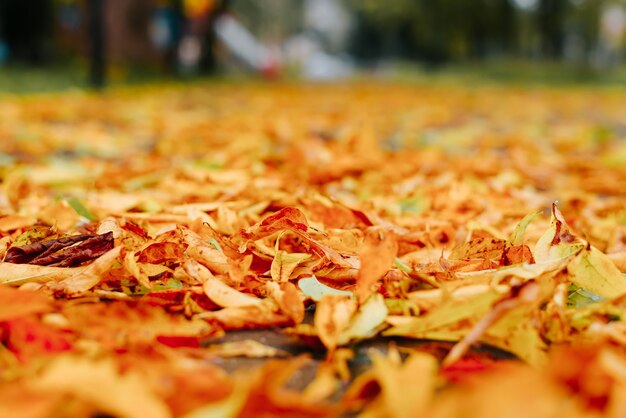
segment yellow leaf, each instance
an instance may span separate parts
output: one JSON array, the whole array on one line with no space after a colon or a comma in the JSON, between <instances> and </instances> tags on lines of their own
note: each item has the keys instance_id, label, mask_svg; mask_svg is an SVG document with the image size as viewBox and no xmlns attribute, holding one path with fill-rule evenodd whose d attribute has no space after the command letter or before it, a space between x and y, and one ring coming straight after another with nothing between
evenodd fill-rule
<instances>
[{"instance_id":1,"label":"yellow leaf","mask_svg":"<svg viewBox=\"0 0 626 418\"><path fill-rule=\"evenodd\" d=\"M60 230L66 230L72 228L80 221L80 217L75 210L71 208L65 200L59 200L59 201L45 208L38 213L38 218L44 223L48 225L55 226Z\"/></svg>"},{"instance_id":2,"label":"yellow leaf","mask_svg":"<svg viewBox=\"0 0 626 418\"><path fill-rule=\"evenodd\" d=\"M225 274L229 272L228 258L220 251L207 244L199 235L186 229L182 229L182 235L184 240L189 246L187 249L187 253L190 257L209 268L213 272L220 274Z\"/></svg>"},{"instance_id":3,"label":"yellow leaf","mask_svg":"<svg viewBox=\"0 0 626 418\"><path fill-rule=\"evenodd\" d=\"M285 282L289 280L292 273L300 263L309 259L312 255L305 253L288 253L282 250L278 250L271 264L271 275L273 279L279 282Z\"/></svg>"},{"instance_id":4,"label":"yellow leaf","mask_svg":"<svg viewBox=\"0 0 626 418\"><path fill-rule=\"evenodd\" d=\"M557 206L553 203L552 208L551 222L547 231L542 236L536 244L533 253L535 259L538 263L561 258L567 257L576 253L585 247L585 242L575 236L570 232L569 228Z\"/></svg>"},{"instance_id":5,"label":"yellow leaf","mask_svg":"<svg viewBox=\"0 0 626 418\"><path fill-rule=\"evenodd\" d=\"M358 311L351 321L350 325L341 334L338 340L338 344L345 344L355 339L360 339L369 337L373 335L378 327L384 322L388 314L388 310L383 297L379 294L375 294L363 305L359 307Z\"/></svg>"},{"instance_id":6,"label":"yellow leaf","mask_svg":"<svg viewBox=\"0 0 626 418\"><path fill-rule=\"evenodd\" d=\"M0 283L17 286L27 283L44 283L50 281L56 281L65 279L76 275L85 270L86 267L81 267L69 268L42 266L27 264L16 264L5 262L0 262Z\"/></svg>"},{"instance_id":7,"label":"yellow leaf","mask_svg":"<svg viewBox=\"0 0 626 418\"><path fill-rule=\"evenodd\" d=\"M232 288L218 279L209 277L204 283L203 288L205 293L212 301L218 305L226 308L233 307L240 307L261 304L262 300L258 298L240 292Z\"/></svg>"},{"instance_id":8,"label":"yellow leaf","mask_svg":"<svg viewBox=\"0 0 626 418\"><path fill-rule=\"evenodd\" d=\"M54 392L63 392L94 404L99 411L123 418L169 418L171 414L164 402L148 389L149 385L141 376L131 371L120 374L114 362L110 359L95 361L69 356L64 356L56 359L45 369L41 375L32 381L32 387L38 390Z\"/></svg>"},{"instance_id":9,"label":"yellow leaf","mask_svg":"<svg viewBox=\"0 0 626 418\"><path fill-rule=\"evenodd\" d=\"M227 342L213 345L208 347L208 351L217 356L226 358L231 357L264 358L269 357L285 356L289 354L286 351L264 344L255 340L248 339L246 340Z\"/></svg>"},{"instance_id":10,"label":"yellow leaf","mask_svg":"<svg viewBox=\"0 0 626 418\"><path fill-rule=\"evenodd\" d=\"M348 296L352 296L352 292L336 289L328 286L318 281L316 277L312 276L307 278L300 279L298 282L298 286L304 295L316 301L320 301L324 295L331 294Z\"/></svg>"},{"instance_id":11,"label":"yellow leaf","mask_svg":"<svg viewBox=\"0 0 626 418\"><path fill-rule=\"evenodd\" d=\"M418 338L423 338L424 333L450 324L454 324L466 319L474 319L485 314L498 299L502 297L502 293L488 287L484 292L461 298L452 298L444 301L435 307L426 314L420 317L412 318L411 321L397 326L385 332L384 335L402 336Z\"/></svg>"},{"instance_id":12,"label":"yellow leaf","mask_svg":"<svg viewBox=\"0 0 626 418\"><path fill-rule=\"evenodd\" d=\"M246 402L249 396L250 384L242 379L238 379L232 392L228 397L222 400L215 402L209 404L196 409L186 414L183 418L234 418L238 417Z\"/></svg>"},{"instance_id":13,"label":"yellow leaf","mask_svg":"<svg viewBox=\"0 0 626 418\"><path fill-rule=\"evenodd\" d=\"M137 261L138 257L134 251L128 251L125 256L123 262L124 267L129 274L133 277L143 286L151 290L152 286L150 281L149 276L141 267Z\"/></svg>"},{"instance_id":14,"label":"yellow leaf","mask_svg":"<svg viewBox=\"0 0 626 418\"><path fill-rule=\"evenodd\" d=\"M565 258L569 258L567 267L568 279L576 285L606 298L613 298L626 293L626 280L610 258L587 242L573 235L570 231L562 215L554 203L552 209L552 218L550 227L537 243L535 249L535 257L538 262Z\"/></svg>"},{"instance_id":15,"label":"yellow leaf","mask_svg":"<svg viewBox=\"0 0 626 418\"><path fill-rule=\"evenodd\" d=\"M377 417L384 416L396 418L410 418L424 416L426 409L431 403L435 393L438 366L435 358L427 354L421 353L415 353L409 356L403 364L398 364L379 353L374 352L371 357L373 365L372 371L381 388L381 392L373 403L364 412L363 417Z\"/></svg>"},{"instance_id":16,"label":"yellow leaf","mask_svg":"<svg viewBox=\"0 0 626 418\"><path fill-rule=\"evenodd\" d=\"M87 291L97 285L103 278L106 273L111 270L118 261L121 247L117 247L112 249L95 260L92 264L88 265L66 279L57 284L51 285L51 287L61 289L69 294L79 293Z\"/></svg>"},{"instance_id":17,"label":"yellow leaf","mask_svg":"<svg viewBox=\"0 0 626 418\"><path fill-rule=\"evenodd\" d=\"M626 293L626 279L608 256L592 246L588 246L571 260L568 266L569 280L576 285L606 298L614 298Z\"/></svg>"},{"instance_id":18,"label":"yellow leaf","mask_svg":"<svg viewBox=\"0 0 626 418\"><path fill-rule=\"evenodd\" d=\"M517 225L514 230L508 238L507 241L508 245L515 246L523 244L523 236L528 226L537 216L541 214L541 210L537 212L534 212L526 215Z\"/></svg>"}]
</instances>

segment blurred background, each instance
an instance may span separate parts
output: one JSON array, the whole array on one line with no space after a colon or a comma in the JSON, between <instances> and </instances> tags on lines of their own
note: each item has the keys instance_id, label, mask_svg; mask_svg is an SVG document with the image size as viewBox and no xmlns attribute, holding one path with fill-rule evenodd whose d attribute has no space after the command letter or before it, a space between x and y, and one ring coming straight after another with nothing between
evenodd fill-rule
<instances>
[{"instance_id":1,"label":"blurred background","mask_svg":"<svg viewBox=\"0 0 626 418\"><path fill-rule=\"evenodd\" d=\"M0 90L42 90L74 85L100 88L109 85L168 79L191 79L207 76L239 76L272 79L340 80L349 77L370 76L396 78L417 77L421 75L479 74L492 79L534 79L552 81L625 81L626 0L221 0L0 0Z\"/></svg>"}]
</instances>

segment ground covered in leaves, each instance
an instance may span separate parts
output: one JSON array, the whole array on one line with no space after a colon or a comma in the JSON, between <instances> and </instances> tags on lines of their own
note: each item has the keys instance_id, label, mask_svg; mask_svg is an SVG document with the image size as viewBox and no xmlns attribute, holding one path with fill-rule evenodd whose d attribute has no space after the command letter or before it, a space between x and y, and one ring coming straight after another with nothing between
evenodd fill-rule
<instances>
[{"instance_id":1,"label":"ground covered in leaves","mask_svg":"<svg viewBox=\"0 0 626 418\"><path fill-rule=\"evenodd\" d=\"M216 85L128 89L98 95L67 93L51 96L5 97L0 100L0 359L0 416L33 417L321 417L360 414L365 417L622 417L626 415L626 105L626 90L430 85Z\"/></svg>"}]
</instances>

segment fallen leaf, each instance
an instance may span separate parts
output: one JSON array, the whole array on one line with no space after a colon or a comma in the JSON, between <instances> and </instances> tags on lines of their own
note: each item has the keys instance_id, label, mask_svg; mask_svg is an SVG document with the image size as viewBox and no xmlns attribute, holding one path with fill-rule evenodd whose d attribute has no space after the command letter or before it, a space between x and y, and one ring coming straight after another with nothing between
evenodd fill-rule
<instances>
[{"instance_id":1,"label":"fallen leaf","mask_svg":"<svg viewBox=\"0 0 626 418\"><path fill-rule=\"evenodd\" d=\"M300 263L309 259L312 255L305 253L288 253L279 249L276 253L271 265L271 275L274 280L283 283L289 280L293 272Z\"/></svg>"},{"instance_id":2,"label":"fallen leaf","mask_svg":"<svg viewBox=\"0 0 626 418\"><path fill-rule=\"evenodd\" d=\"M53 309L53 300L41 292L37 292L25 290L19 290L4 286L0 286L0 322L23 317L33 314L39 314L49 312Z\"/></svg>"},{"instance_id":3,"label":"fallen leaf","mask_svg":"<svg viewBox=\"0 0 626 418\"><path fill-rule=\"evenodd\" d=\"M253 296L248 295L238 291L229 286L218 279L209 277L206 280L203 285L204 292L210 299L218 305L226 308L233 307L240 307L261 304L262 300Z\"/></svg>"},{"instance_id":4,"label":"fallen leaf","mask_svg":"<svg viewBox=\"0 0 626 418\"><path fill-rule=\"evenodd\" d=\"M66 278L59 282L49 285L53 288L62 290L68 294L77 294L91 289L103 280L105 274L110 271L113 266L119 262L119 258L121 247L116 247L101 256L91 264L75 272L70 269L69 274L65 274Z\"/></svg>"},{"instance_id":5,"label":"fallen leaf","mask_svg":"<svg viewBox=\"0 0 626 418\"><path fill-rule=\"evenodd\" d=\"M320 301L324 295L337 295L352 296L352 292L336 289L328 286L318 281L315 276L305 278L298 280L298 286L305 296L309 297L315 301Z\"/></svg>"},{"instance_id":6,"label":"fallen leaf","mask_svg":"<svg viewBox=\"0 0 626 418\"><path fill-rule=\"evenodd\" d=\"M126 418L139 418L149 416L155 418L167 418L172 416L167 406L150 391L144 379L139 375L133 372L120 373L112 359L105 359L94 361L73 356L62 356L53 361L44 371L29 384L32 388L39 391L57 393L65 393L91 403L95 406L94 412L100 412Z\"/></svg>"},{"instance_id":7,"label":"fallen leaf","mask_svg":"<svg viewBox=\"0 0 626 418\"><path fill-rule=\"evenodd\" d=\"M371 227L366 231L363 245L359 253L359 259L361 263L357 277L357 282L356 295L359 303L364 303L367 298L374 292L374 286L393 265L397 255L398 247L396 237L389 231L383 229Z\"/></svg>"},{"instance_id":8,"label":"fallen leaf","mask_svg":"<svg viewBox=\"0 0 626 418\"><path fill-rule=\"evenodd\" d=\"M267 357L284 357L289 354L283 350L264 344L254 340L247 339L247 340L228 342L213 345L208 347L209 352L215 355L226 358L233 357L264 358Z\"/></svg>"}]
</instances>

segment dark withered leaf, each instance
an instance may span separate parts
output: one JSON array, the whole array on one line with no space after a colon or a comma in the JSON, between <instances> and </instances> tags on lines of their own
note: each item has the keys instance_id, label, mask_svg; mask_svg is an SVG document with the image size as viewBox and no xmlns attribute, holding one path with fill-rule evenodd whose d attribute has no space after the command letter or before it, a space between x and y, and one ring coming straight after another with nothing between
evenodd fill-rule
<instances>
[{"instance_id":1,"label":"dark withered leaf","mask_svg":"<svg viewBox=\"0 0 626 418\"><path fill-rule=\"evenodd\" d=\"M17 264L23 264L32 263L36 258L45 257L59 250L94 236L93 234L83 234L73 236L65 237L37 242L17 247L12 247L7 250L6 256L4 261Z\"/></svg>"},{"instance_id":2,"label":"dark withered leaf","mask_svg":"<svg viewBox=\"0 0 626 418\"><path fill-rule=\"evenodd\" d=\"M61 251L43 258L36 259L32 264L45 265L57 267L73 267L82 264L87 261L95 259L106 253L114 247L114 240L112 231L107 233L91 237L84 241L78 245L72 246Z\"/></svg>"},{"instance_id":3,"label":"dark withered leaf","mask_svg":"<svg viewBox=\"0 0 626 418\"><path fill-rule=\"evenodd\" d=\"M114 244L113 232L109 232L100 235L90 234L86 234L46 241L25 246L12 248L13 252L10 255L8 251L5 261L17 264L29 264L59 267L72 267L97 258L113 248Z\"/></svg>"}]
</instances>

